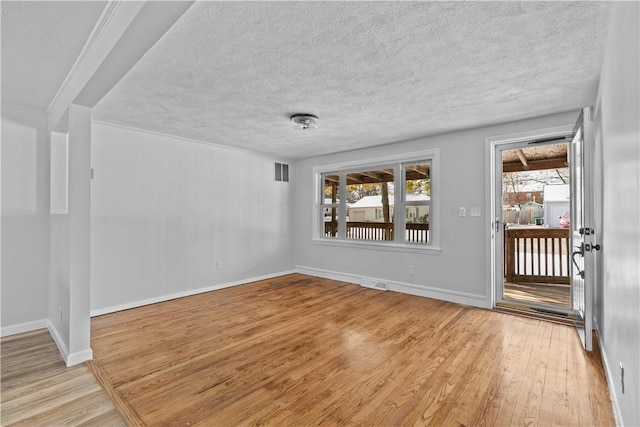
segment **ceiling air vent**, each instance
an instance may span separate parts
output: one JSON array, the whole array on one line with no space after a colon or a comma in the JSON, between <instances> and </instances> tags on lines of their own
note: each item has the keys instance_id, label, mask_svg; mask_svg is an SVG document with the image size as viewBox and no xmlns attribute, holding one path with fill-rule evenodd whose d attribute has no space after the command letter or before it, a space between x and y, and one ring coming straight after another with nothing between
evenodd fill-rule
<instances>
[{"instance_id":1,"label":"ceiling air vent","mask_svg":"<svg viewBox=\"0 0 640 427\"><path fill-rule=\"evenodd\" d=\"M289 182L289 166L288 164L280 163L275 163L275 181L285 182Z\"/></svg>"}]
</instances>

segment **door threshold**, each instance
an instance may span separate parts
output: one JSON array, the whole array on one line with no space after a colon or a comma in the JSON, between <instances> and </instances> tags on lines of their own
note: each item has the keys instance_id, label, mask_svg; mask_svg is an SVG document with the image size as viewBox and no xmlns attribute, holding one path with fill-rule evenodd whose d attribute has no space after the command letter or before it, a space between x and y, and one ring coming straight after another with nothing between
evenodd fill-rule
<instances>
[{"instance_id":1,"label":"door threshold","mask_svg":"<svg viewBox=\"0 0 640 427\"><path fill-rule=\"evenodd\" d=\"M573 325L573 317L569 314L558 313L550 309L537 308L526 305L501 301L496 303L494 310L495 311L507 314L511 314L538 320L542 320L565 325Z\"/></svg>"}]
</instances>

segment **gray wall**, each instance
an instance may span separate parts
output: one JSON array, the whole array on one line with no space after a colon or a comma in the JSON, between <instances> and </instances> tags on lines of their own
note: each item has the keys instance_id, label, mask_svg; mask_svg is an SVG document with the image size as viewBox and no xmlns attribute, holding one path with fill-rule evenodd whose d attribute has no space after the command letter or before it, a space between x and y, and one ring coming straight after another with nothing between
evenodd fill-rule
<instances>
[{"instance_id":1,"label":"gray wall","mask_svg":"<svg viewBox=\"0 0 640 427\"><path fill-rule=\"evenodd\" d=\"M12 327L30 322L42 321L47 318L49 247L49 135L46 115L28 110L2 104L2 187L1 191L2 205L2 229L1 242L2 246L1 273L1 322L3 334L8 331L7 327ZM45 327L44 322L38 327Z\"/></svg>"},{"instance_id":2,"label":"gray wall","mask_svg":"<svg viewBox=\"0 0 640 427\"><path fill-rule=\"evenodd\" d=\"M292 234L293 213L291 209L294 183L274 182L274 162L284 161L259 154L94 122L92 135L94 179L92 183L91 264L91 307L93 314L245 280L294 270ZM222 271L217 268L218 260L223 263Z\"/></svg>"},{"instance_id":3,"label":"gray wall","mask_svg":"<svg viewBox=\"0 0 640 427\"><path fill-rule=\"evenodd\" d=\"M598 228L602 230L601 238L600 277L597 287L596 317L613 399L618 413L618 421L625 426L640 426L640 111L639 32L640 8L638 2L618 3L613 9L600 83L598 102L596 108L596 134L597 150L601 162L596 169L602 178L602 187L598 193L603 211ZM619 366L621 361L625 367L625 392L622 394Z\"/></svg>"},{"instance_id":4,"label":"gray wall","mask_svg":"<svg viewBox=\"0 0 640 427\"><path fill-rule=\"evenodd\" d=\"M361 276L391 281L396 290L484 307L490 306L486 276L488 267L485 256L487 230L489 223L485 192L485 176L487 166L485 162L485 137L501 135L575 123L579 112L562 114L458 132L374 148L305 159L297 163L297 184L295 201L296 223L296 264L303 271L355 281ZM440 203L440 244L442 251L438 254L424 254L330 246L312 241L313 226L312 213L314 208L313 191L314 181L313 168L322 165L413 152L431 148L440 148L440 196L434 203ZM458 207L481 207L481 217L458 217ZM408 265L414 265L415 274L409 274Z\"/></svg>"}]
</instances>

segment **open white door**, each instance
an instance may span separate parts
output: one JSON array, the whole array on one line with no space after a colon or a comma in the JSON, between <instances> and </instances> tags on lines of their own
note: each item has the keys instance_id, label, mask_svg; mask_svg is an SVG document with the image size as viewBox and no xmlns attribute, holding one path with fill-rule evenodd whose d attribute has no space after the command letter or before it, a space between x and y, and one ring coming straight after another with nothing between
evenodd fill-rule
<instances>
[{"instance_id":1,"label":"open white door","mask_svg":"<svg viewBox=\"0 0 640 427\"><path fill-rule=\"evenodd\" d=\"M585 350L592 350L592 338L593 300L595 272L594 263L594 252L600 248L594 241L595 233L593 226L594 192L593 155L594 149L589 108L584 108L574 128L574 135L570 148L571 194L571 212L570 216L571 228L572 265L571 270L572 302L575 325Z\"/></svg>"}]
</instances>

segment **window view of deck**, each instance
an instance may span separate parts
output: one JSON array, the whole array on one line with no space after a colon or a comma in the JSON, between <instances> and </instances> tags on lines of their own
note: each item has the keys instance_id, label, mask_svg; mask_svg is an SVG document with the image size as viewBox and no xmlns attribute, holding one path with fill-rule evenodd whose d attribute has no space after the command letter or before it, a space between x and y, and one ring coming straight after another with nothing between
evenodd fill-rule
<instances>
[{"instance_id":1,"label":"window view of deck","mask_svg":"<svg viewBox=\"0 0 640 427\"><path fill-rule=\"evenodd\" d=\"M404 164L399 168L392 164L388 167L365 170L349 171L343 174L345 182L344 189L346 202L344 210L346 211L344 239L351 240L384 241L398 241L396 229L404 228L401 232L404 236L402 242L424 244L430 242L430 232L429 227L431 198L430 179L430 163L426 161ZM324 199L323 209L324 223L324 237L338 237L340 233L340 173L324 173L323 177ZM402 207L398 212L404 211L401 227L396 224L396 205L398 201ZM396 176L396 169L401 169L404 174L400 177ZM402 189L398 195L396 191L398 187Z\"/></svg>"}]
</instances>

